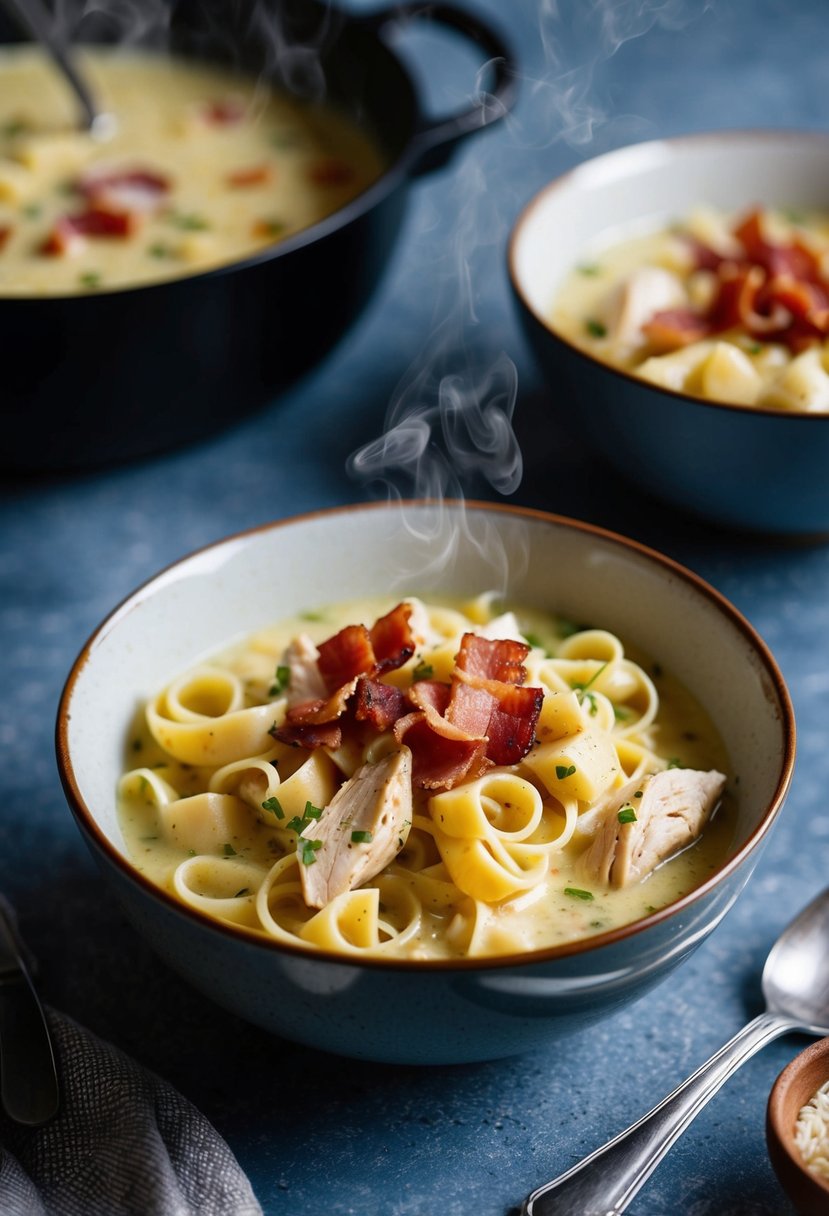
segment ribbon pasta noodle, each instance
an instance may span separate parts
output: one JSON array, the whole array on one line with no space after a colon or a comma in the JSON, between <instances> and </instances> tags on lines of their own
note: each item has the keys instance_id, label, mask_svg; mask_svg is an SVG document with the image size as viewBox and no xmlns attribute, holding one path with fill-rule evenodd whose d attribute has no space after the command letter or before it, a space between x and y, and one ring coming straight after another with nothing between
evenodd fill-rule
<instances>
[{"instance_id":1,"label":"ribbon pasta noodle","mask_svg":"<svg viewBox=\"0 0 829 1216\"><path fill-rule=\"evenodd\" d=\"M134 865L193 910L305 950L408 958L481 957L543 948L627 923L694 887L719 860L730 842L733 813L728 795L692 849L685 840L636 884L614 884L612 863L586 870L620 798L619 825L636 820L650 781L677 768L729 771L722 744L704 711L675 679L604 628L577 629L535 611L496 613L493 596L482 596L466 605L431 605L412 598L392 608L384 602L340 605L269 628L173 679L149 699L127 748L131 760L118 789L121 824ZM355 675L343 667L362 646L368 655Z\"/></svg>"}]
</instances>

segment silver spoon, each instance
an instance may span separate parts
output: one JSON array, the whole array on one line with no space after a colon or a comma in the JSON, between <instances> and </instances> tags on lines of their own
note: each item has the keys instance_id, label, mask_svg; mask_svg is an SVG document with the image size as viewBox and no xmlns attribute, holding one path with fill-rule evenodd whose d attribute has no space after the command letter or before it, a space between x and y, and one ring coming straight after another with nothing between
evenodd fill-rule
<instances>
[{"instance_id":1,"label":"silver spoon","mask_svg":"<svg viewBox=\"0 0 829 1216\"><path fill-rule=\"evenodd\" d=\"M42 0L0 0L8 15L35 41L45 49L73 92L80 107L83 125L95 138L109 138L114 128L114 117L100 110L87 83L77 70L65 42L56 32L54 18Z\"/></svg>"},{"instance_id":2,"label":"silver spoon","mask_svg":"<svg viewBox=\"0 0 829 1216\"><path fill-rule=\"evenodd\" d=\"M761 980L766 1009L644 1117L562 1175L534 1191L524 1203L523 1216L618 1216L623 1213L672 1145L736 1069L770 1041L790 1032L829 1036L829 888L816 897L781 934L768 955Z\"/></svg>"}]
</instances>

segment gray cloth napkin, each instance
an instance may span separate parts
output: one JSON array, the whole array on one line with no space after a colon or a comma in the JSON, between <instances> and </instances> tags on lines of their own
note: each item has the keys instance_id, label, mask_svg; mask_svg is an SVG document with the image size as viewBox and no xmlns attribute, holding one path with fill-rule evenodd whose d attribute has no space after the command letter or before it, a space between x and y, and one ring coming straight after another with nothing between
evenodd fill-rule
<instances>
[{"instance_id":1,"label":"gray cloth napkin","mask_svg":"<svg viewBox=\"0 0 829 1216\"><path fill-rule=\"evenodd\" d=\"M58 1117L37 1130L18 1126L0 1113L0 1212L5 1216L262 1216L262 1209L230 1148L203 1115L171 1086L113 1046L101 1040L62 1014L47 1011L60 1077L62 1101Z\"/></svg>"}]
</instances>

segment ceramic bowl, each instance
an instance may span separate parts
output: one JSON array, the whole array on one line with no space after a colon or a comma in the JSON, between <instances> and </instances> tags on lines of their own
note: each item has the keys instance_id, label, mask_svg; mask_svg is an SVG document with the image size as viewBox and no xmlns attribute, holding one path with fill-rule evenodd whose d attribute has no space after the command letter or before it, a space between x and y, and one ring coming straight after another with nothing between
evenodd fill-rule
<instances>
[{"instance_id":1,"label":"ceramic bowl","mask_svg":"<svg viewBox=\"0 0 829 1216\"><path fill-rule=\"evenodd\" d=\"M823 135L784 131L715 133L633 145L592 159L540 190L516 221L509 248L509 272L523 327L545 377L552 411L573 429L584 444L649 493L697 515L734 527L766 533L802 536L829 532L829 414L800 414L715 403L658 387L604 364L573 345L554 329L548 317L564 276L605 242L621 239L626 232L658 228L702 203L733 212L755 205L825 209L829 140Z\"/></svg>"},{"instance_id":2,"label":"ceramic bowl","mask_svg":"<svg viewBox=\"0 0 829 1216\"><path fill-rule=\"evenodd\" d=\"M69 675L58 713L57 750L61 778L79 829L133 924L169 964L212 1000L272 1032L337 1053L386 1061L445 1063L515 1055L595 1021L646 992L697 947L730 908L753 870L787 791L795 756L792 706L779 670L755 630L715 590L665 557L598 528L529 510L481 504L420 503L343 508L274 523L220 542L177 562L131 595L92 635ZM240 927L215 922L173 900L139 873L128 860L116 811L115 786L125 765L125 742L136 708L176 673L266 624L315 605L390 593L467 597L493 587L514 602L600 623L659 658L706 706L722 736L741 784L733 850L717 871L694 892L632 925L573 944L494 959L421 962L347 957L286 947Z\"/></svg>"},{"instance_id":3,"label":"ceramic bowl","mask_svg":"<svg viewBox=\"0 0 829 1216\"><path fill-rule=\"evenodd\" d=\"M825 1216L829 1209L829 1180L810 1171L795 1144L795 1127L800 1109L807 1104L819 1088L829 1080L829 1038L824 1038L801 1052L780 1074L772 1089L767 1106L766 1135L769 1153L776 1175L800 1216Z\"/></svg>"}]
</instances>

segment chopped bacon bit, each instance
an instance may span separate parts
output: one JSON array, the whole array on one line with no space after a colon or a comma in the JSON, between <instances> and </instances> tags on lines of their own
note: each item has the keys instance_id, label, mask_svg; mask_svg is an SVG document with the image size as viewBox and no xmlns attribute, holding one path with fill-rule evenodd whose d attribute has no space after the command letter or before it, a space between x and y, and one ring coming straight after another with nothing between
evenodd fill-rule
<instances>
[{"instance_id":1,"label":"chopped bacon bit","mask_svg":"<svg viewBox=\"0 0 829 1216\"><path fill-rule=\"evenodd\" d=\"M460 650L456 658L456 667L470 676L513 684L522 684L526 678L526 670L522 663L531 649L527 644L514 640L491 640L472 633L465 633L462 638Z\"/></svg>"},{"instance_id":2,"label":"chopped bacon bit","mask_svg":"<svg viewBox=\"0 0 829 1216\"><path fill-rule=\"evenodd\" d=\"M643 328L652 352L663 353L679 349L705 336L737 329L753 338L783 343L796 352L829 334L829 284L823 277L820 257L797 235L789 243L774 243L764 234L762 211L756 208L742 218L732 231L742 248L742 256L725 258L693 237L685 237L693 257L695 268L713 271L717 278L717 287L708 309L701 314L689 309L673 309L656 313Z\"/></svg>"},{"instance_id":3,"label":"chopped bacon bit","mask_svg":"<svg viewBox=\"0 0 829 1216\"><path fill-rule=\"evenodd\" d=\"M319 724L332 722L341 717L348 707L348 703L357 688L358 676L340 686L327 700L313 700L291 706L287 711L287 720L292 724Z\"/></svg>"},{"instance_id":4,"label":"chopped bacon bit","mask_svg":"<svg viewBox=\"0 0 829 1216\"><path fill-rule=\"evenodd\" d=\"M399 743L405 742L412 752L412 783L425 789L450 789L468 779L475 779L491 766L485 755L486 740L465 738L450 738L435 732L422 713L416 712L400 719L394 725L394 736Z\"/></svg>"},{"instance_id":5,"label":"chopped bacon bit","mask_svg":"<svg viewBox=\"0 0 829 1216\"><path fill-rule=\"evenodd\" d=\"M362 625L347 626L332 637L318 645L319 654L318 665L320 673L329 691L333 692L356 677L373 671L375 664L375 656L368 630Z\"/></svg>"},{"instance_id":6,"label":"chopped bacon bit","mask_svg":"<svg viewBox=\"0 0 829 1216\"><path fill-rule=\"evenodd\" d=\"M80 253L86 245L86 241L68 215L57 219L54 224L51 231L38 248L40 253L47 256L73 256Z\"/></svg>"},{"instance_id":7,"label":"chopped bacon bit","mask_svg":"<svg viewBox=\"0 0 829 1216\"><path fill-rule=\"evenodd\" d=\"M441 716L445 715L449 702L451 690L450 685L436 680L423 679L414 683L408 691L408 699L416 708L426 711L433 711Z\"/></svg>"},{"instance_id":8,"label":"chopped bacon bit","mask_svg":"<svg viewBox=\"0 0 829 1216\"><path fill-rule=\"evenodd\" d=\"M237 170L227 174L225 180L228 185L234 188L244 188L255 187L266 183L272 178L272 167L266 164L259 165Z\"/></svg>"},{"instance_id":9,"label":"chopped bacon bit","mask_svg":"<svg viewBox=\"0 0 829 1216\"><path fill-rule=\"evenodd\" d=\"M305 724L293 725L286 723L281 726L273 726L269 732L275 739L288 745L313 750L323 747L335 750L341 746L342 740L342 728L338 722L321 724Z\"/></svg>"},{"instance_id":10,"label":"chopped bacon bit","mask_svg":"<svg viewBox=\"0 0 829 1216\"><path fill-rule=\"evenodd\" d=\"M543 702L544 694L542 688L507 686L495 700L487 730L488 741L487 756L495 765L511 765L517 763L530 749L534 742L536 726Z\"/></svg>"},{"instance_id":11,"label":"chopped bacon bit","mask_svg":"<svg viewBox=\"0 0 829 1216\"><path fill-rule=\"evenodd\" d=\"M228 97L223 99L215 100L204 104L200 110L203 120L209 124L221 126L237 124L244 119L247 109L246 105L242 99L237 97Z\"/></svg>"},{"instance_id":12,"label":"chopped bacon bit","mask_svg":"<svg viewBox=\"0 0 829 1216\"><path fill-rule=\"evenodd\" d=\"M9 239L13 231L12 226L8 225L0 226L0 249L1 251Z\"/></svg>"},{"instance_id":13,"label":"chopped bacon bit","mask_svg":"<svg viewBox=\"0 0 829 1216\"><path fill-rule=\"evenodd\" d=\"M415 642L409 624L412 611L411 605L402 602L384 616L377 620L370 631L370 639L377 665L377 670L383 672L397 669L411 658L415 650Z\"/></svg>"},{"instance_id":14,"label":"chopped bacon bit","mask_svg":"<svg viewBox=\"0 0 829 1216\"><path fill-rule=\"evenodd\" d=\"M386 731L400 718L411 711L405 693L395 686L362 677L357 682L355 701L355 718L359 721L368 721L380 732Z\"/></svg>"},{"instance_id":15,"label":"chopped bacon bit","mask_svg":"<svg viewBox=\"0 0 829 1216\"><path fill-rule=\"evenodd\" d=\"M92 171L78 181L78 190L93 207L107 211L152 213L162 205L171 189L171 182L167 176L153 170L139 169L104 170Z\"/></svg>"},{"instance_id":16,"label":"chopped bacon bit","mask_svg":"<svg viewBox=\"0 0 829 1216\"><path fill-rule=\"evenodd\" d=\"M314 184L321 186L333 186L346 184L353 179L353 169L347 162L334 158L328 158L314 163L308 170L308 178Z\"/></svg>"},{"instance_id":17,"label":"chopped bacon bit","mask_svg":"<svg viewBox=\"0 0 829 1216\"><path fill-rule=\"evenodd\" d=\"M650 348L656 354L674 351L699 340L711 332L711 324L705 317L689 308L673 308L659 311L642 327Z\"/></svg>"}]
</instances>

